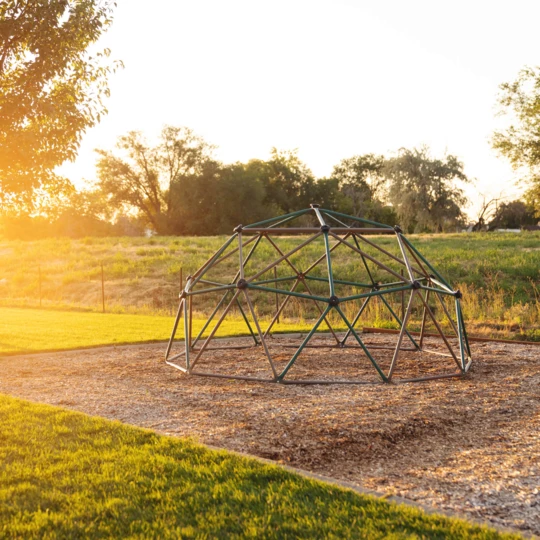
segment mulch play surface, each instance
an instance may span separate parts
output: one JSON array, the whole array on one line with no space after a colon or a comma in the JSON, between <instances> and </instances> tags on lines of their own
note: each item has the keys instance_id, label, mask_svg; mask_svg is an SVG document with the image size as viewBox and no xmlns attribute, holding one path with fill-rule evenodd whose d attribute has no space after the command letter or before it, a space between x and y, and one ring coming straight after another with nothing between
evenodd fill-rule
<instances>
[{"instance_id":1,"label":"mulch play surface","mask_svg":"<svg viewBox=\"0 0 540 540\"><path fill-rule=\"evenodd\" d=\"M144 345L0 358L0 392L35 401L53 404L156 430L167 435L190 436L208 444L264 457L390 494L402 496L430 506L540 535L540 347L498 343L471 343L474 364L466 378L404 384L340 385L284 385L188 376L163 363L164 345ZM309 348L290 373L291 377L378 378L360 350L347 351ZM261 374L267 367L259 350L210 351L201 357L199 369L234 370L241 374ZM441 356L439 365L430 357L416 363L411 355L424 353L404 353L395 375L429 375L442 365L449 372L455 367L452 360ZM283 366L294 350L275 346L276 362ZM393 340L386 335L369 335L365 340L382 347ZM380 353L381 362L388 364L391 352ZM441 347L439 340L428 341L433 350Z\"/></svg>"}]
</instances>

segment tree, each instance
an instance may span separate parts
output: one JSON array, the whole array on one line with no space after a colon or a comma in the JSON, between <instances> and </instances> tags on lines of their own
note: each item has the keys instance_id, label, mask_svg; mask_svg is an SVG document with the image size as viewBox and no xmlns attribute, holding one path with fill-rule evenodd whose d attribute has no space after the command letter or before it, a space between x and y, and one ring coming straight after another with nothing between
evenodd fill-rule
<instances>
[{"instance_id":1,"label":"tree","mask_svg":"<svg viewBox=\"0 0 540 540\"><path fill-rule=\"evenodd\" d=\"M386 160L383 156L372 154L364 154L351 157L343 160L333 168L332 178L338 180L339 191L348 201L347 207L342 209L347 213L361 217L376 219L382 206L381 199L383 195L385 180L382 171Z\"/></svg>"},{"instance_id":2,"label":"tree","mask_svg":"<svg viewBox=\"0 0 540 540\"><path fill-rule=\"evenodd\" d=\"M488 227L487 223L492 220L496 213L498 209L498 205L502 198L502 193L499 197L495 197L490 199L486 199L485 195L481 195L482 197L482 204L478 209L477 216L473 225L472 226L472 232L478 232L485 231Z\"/></svg>"},{"instance_id":3,"label":"tree","mask_svg":"<svg viewBox=\"0 0 540 540\"><path fill-rule=\"evenodd\" d=\"M201 198L205 199L215 191L212 182L216 180L220 165L211 158L213 148L188 128L167 126L162 130L159 145L150 147L140 132L133 131L118 139L117 148L121 151L121 155L116 155L109 151L97 150L100 157L97 163L98 178L97 187L108 196L111 205L120 207L125 206L137 209L145 218L150 226L159 234L171 234L186 233L187 220L192 219L198 213L207 220L213 208L207 205L201 205Z\"/></svg>"},{"instance_id":4,"label":"tree","mask_svg":"<svg viewBox=\"0 0 540 540\"><path fill-rule=\"evenodd\" d=\"M466 199L462 190L456 185L457 181L468 182L468 178L463 171L463 165L455 156L447 155L443 160L430 158L428 147L413 150L401 149L398 156L387 160L383 170L388 182L388 200L394 207L402 226L411 232L432 231L441 232L461 224L464 218L462 209L466 203Z\"/></svg>"},{"instance_id":5,"label":"tree","mask_svg":"<svg viewBox=\"0 0 540 540\"><path fill-rule=\"evenodd\" d=\"M272 148L270 160L266 162L267 166L262 168L266 174L262 177L266 193L266 204L271 205L279 212L288 213L306 207L312 202L311 198L313 191L314 177L312 172L299 158L296 150L290 151L282 151Z\"/></svg>"},{"instance_id":6,"label":"tree","mask_svg":"<svg viewBox=\"0 0 540 540\"><path fill-rule=\"evenodd\" d=\"M54 174L55 167L76 156L82 135L86 130L97 123L104 112L103 97L108 94L107 76L112 68L103 62L109 50L90 56L88 49L102 34L111 23L114 4L107 0L3 0L0 4L0 203L4 209L17 203L31 206L33 193L39 188L51 190L67 184Z\"/></svg>"},{"instance_id":7,"label":"tree","mask_svg":"<svg viewBox=\"0 0 540 540\"><path fill-rule=\"evenodd\" d=\"M495 132L492 141L493 147L510 160L514 169L524 169L528 171L523 179L528 183L529 189L526 195L526 199L533 204L537 216L540 217L540 67L526 68L520 71L516 80L511 83L505 83L500 86L502 92L499 99L502 114L511 116L513 120L507 129Z\"/></svg>"},{"instance_id":8,"label":"tree","mask_svg":"<svg viewBox=\"0 0 540 540\"><path fill-rule=\"evenodd\" d=\"M218 185L219 203L217 211L219 218L219 223L217 233L230 233L237 224L249 224L274 216L269 207L265 205L266 191L259 175L260 171L256 161L245 164L237 163L222 168Z\"/></svg>"},{"instance_id":9,"label":"tree","mask_svg":"<svg viewBox=\"0 0 540 540\"><path fill-rule=\"evenodd\" d=\"M500 204L495 213L492 220L489 224L489 230L493 230L497 228L510 229L517 229L527 225L535 225L537 221L534 215L533 209L523 202L519 200L515 200L509 202Z\"/></svg>"}]
</instances>

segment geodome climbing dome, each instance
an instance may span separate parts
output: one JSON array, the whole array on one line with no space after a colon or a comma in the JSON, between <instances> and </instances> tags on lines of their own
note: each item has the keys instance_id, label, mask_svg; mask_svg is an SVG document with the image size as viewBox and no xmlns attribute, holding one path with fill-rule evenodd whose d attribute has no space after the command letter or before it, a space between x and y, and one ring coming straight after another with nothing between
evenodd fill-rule
<instances>
[{"instance_id":1,"label":"geodome climbing dome","mask_svg":"<svg viewBox=\"0 0 540 540\"><path fill-rule=\"evenodd\" d=\"M314 204L309 208L249 225L236 227L232 236L192 275L186 280L165 359L168 364L188 374L289 384L409 382L465 375L472 361L460 300L461 296L408 239L399 228L321 208ZM366 321L390 329L383 337L363 331ZM227 338L231 333L242 334L241 338Z\"/></svg>"}]
</instances>

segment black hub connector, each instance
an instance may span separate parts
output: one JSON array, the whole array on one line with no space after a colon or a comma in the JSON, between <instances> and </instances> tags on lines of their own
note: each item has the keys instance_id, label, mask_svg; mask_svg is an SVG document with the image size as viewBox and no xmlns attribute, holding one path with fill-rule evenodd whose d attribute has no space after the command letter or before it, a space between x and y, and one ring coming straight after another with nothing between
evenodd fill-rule
<instances>
[{"instance_id":1,"label":"black hub connector","mask_svg":"<svg viewBox=\"0 0 540 540\"><path fill-rule=\"evenodd\" d=\"M412 282L412 288L415 290L417 290L421 288L421 286L420 282L415 280L415 281Z\"/></svg>"},{"instance_id":2,"label":"black hub connector","mask_svg":"<svg viewBox=\"0 0 540 540\"><path fill-rule=\"evenodd\" d=\"M329 305L332 306L337 306L340 302L339 298L338 297L334 295L329 298Z\"/></svg>"},{"instance_id":3,"label":"black hub connector","mask_svg":"<svg viewBox=\"0 0 540 540\"><path fill-rule=\"evenodd\" d=\"M240 224L238 226L233 229L233 232L237 233L241 233L243 230L243 226L244 225Z\"/></svg>"},{"instance_id":4,"label":"black hub connector","mask_svg":"<svg viewBox=\"0 0 540 540\"><path fill-rule=\"evenodd\" d=\"M326 233L330 231L330 226L325 224L320 227L320 229L322 232L326 232Z\"/></svg>"},{"instance_id":5,"label":"black hub connector","mask_svg":"<svg viewBox=\"0 0 540 540\"><path fill-rule=\"evenodd\" d=\"M380 288L381 288L379 283L374 283L372 288L376 291L380 290Z\"/></svg>"},{"instance_id":6,"label":"black hub connector","mask_svg":"<svg viewBox=\"0 0 540 540\"><path fill-rule=\"evenodd\" d=\"M455 298L460 299L463 297L463 296L460 290L456 290L454 293Z\"/></svg>"},{"instance_id":7,"label":"black hub connector","mask_svg":"<svg viewBox=\"0 0 540 540\"><path fill-rule=\"evenodd\" d=\"M401 233L403 232L400 226L395 224L394 229L396 233Z\"/></svg>"},{"instance_id":8,"label":"black hub connector","mask_svg":"<svg viewBox=\"0 0 540 540\"><path fill-rule=\"evenodd\" d=\"M244 279L239 279L236 285L238 289L246 289L248 286L248 282Z\"/></svg>"},{"instance_id":9,"label":"black hub connector","mask_svg":"<svg viewBox=\"0 0 540 540\"><path fill-rule=\"evenodd\" d=\"M315 203L311 203L310 206L312 208L320 208L320 205Z\"/></svg>"}]
</instances>

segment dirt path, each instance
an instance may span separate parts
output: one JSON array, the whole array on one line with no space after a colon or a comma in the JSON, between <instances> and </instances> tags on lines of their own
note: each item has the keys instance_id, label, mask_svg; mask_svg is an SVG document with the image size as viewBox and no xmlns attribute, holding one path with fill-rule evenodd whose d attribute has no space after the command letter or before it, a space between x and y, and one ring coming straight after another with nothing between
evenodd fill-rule
<instances>
[{"instance_id":1,"label":"dirt path","mask_svg":"<svg viewBox=\"0 0 540 540\"><path fill-rule=\"evenodd\" d=\"M353 386L286 386L185 376L162 362L163 348L155 345L101 349L0 359L0 392L40 402L53 404L156 430L164 434L195 437L201 442L268 458L432 506L540 535L540 347L494 343L473 343L474 365L466 379L449 379L416 384ZM328 362L328 350L310 353L316 362ZM245 352L237 350L220 356L226 362ZM387 336L369 337L383 345Z\"/></svg>"}]
</instances>

